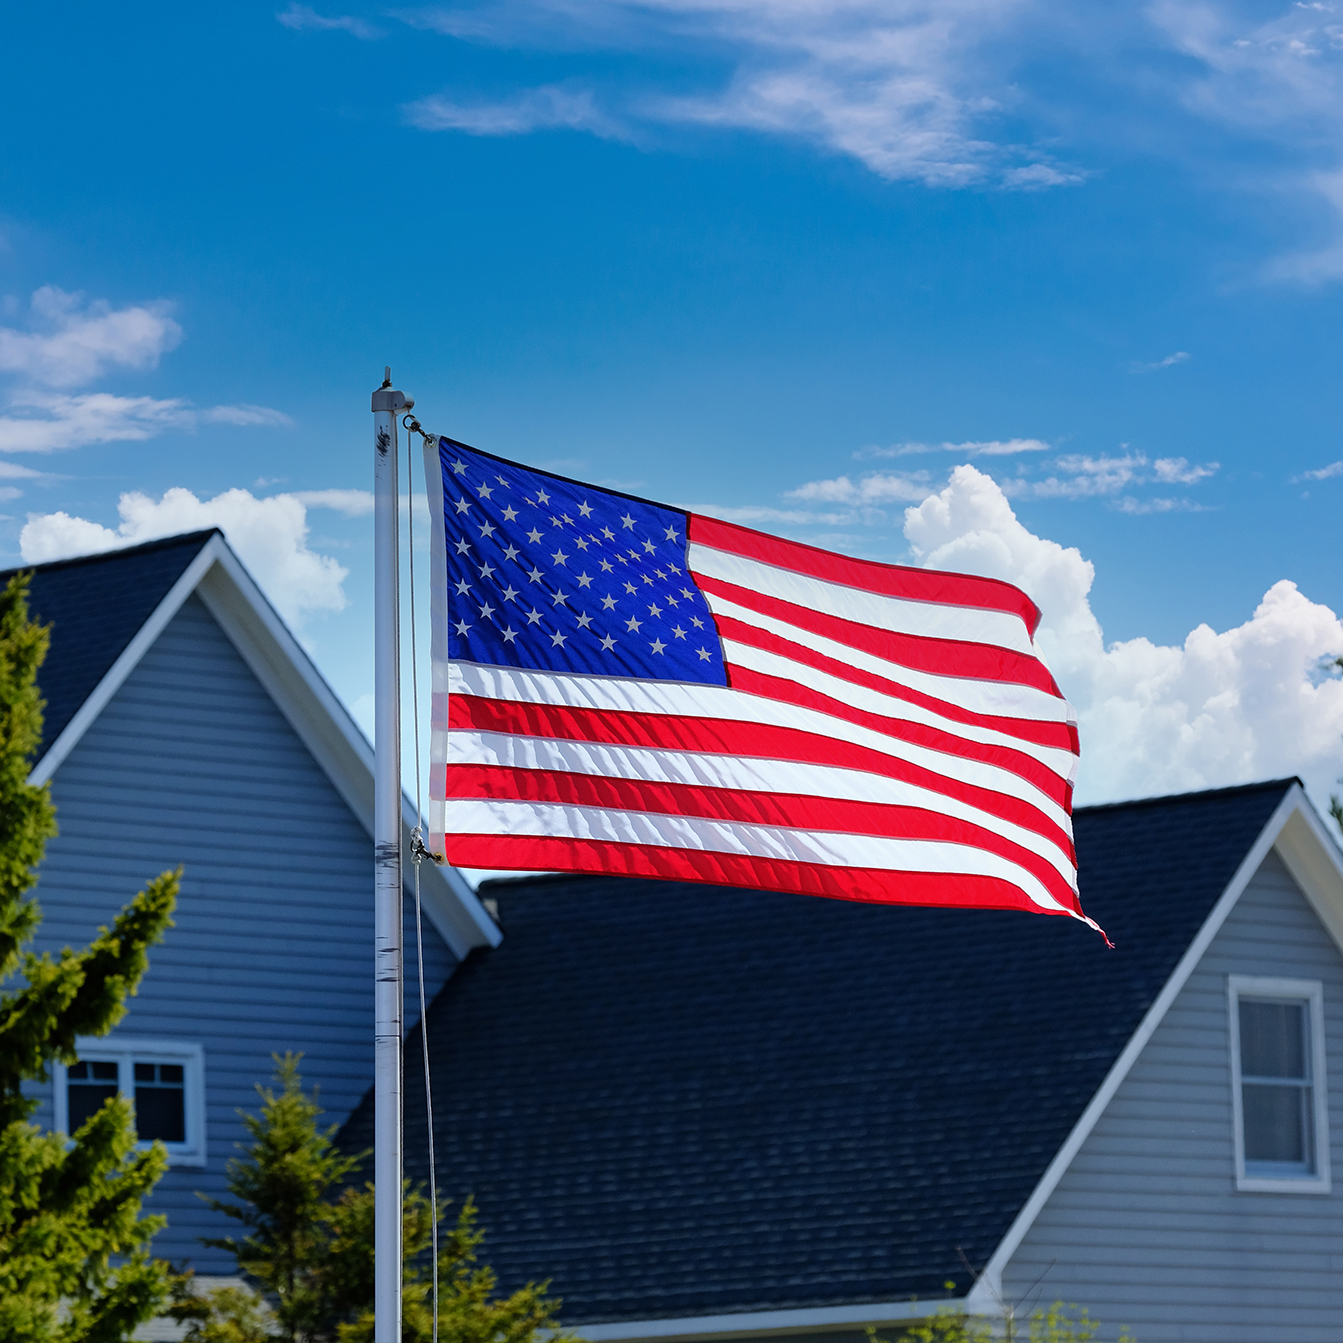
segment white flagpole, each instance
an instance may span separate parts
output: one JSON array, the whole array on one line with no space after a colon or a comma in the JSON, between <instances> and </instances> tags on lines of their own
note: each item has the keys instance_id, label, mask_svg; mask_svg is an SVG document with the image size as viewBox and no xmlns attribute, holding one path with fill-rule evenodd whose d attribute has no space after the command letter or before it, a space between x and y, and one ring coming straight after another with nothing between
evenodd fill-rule
<instances>
[{"instance_id":1,"label":"white flagpole","mask_svg":"<svg viewBox=\"0 0 1343 1343\"><path fill-rule=\"evenodd\" d=\"M389 367L382 387L372 393L375 433L374 585L375 725L374 875L375 1000L375 1129L374 1152L375 1206L375 1343L402 1343L402 1067L403 1019L402 908L402 794L400 745L399 541L398 454L396 450L396 416L414 403L392 387Z\"/></svg>"}]
</instances>

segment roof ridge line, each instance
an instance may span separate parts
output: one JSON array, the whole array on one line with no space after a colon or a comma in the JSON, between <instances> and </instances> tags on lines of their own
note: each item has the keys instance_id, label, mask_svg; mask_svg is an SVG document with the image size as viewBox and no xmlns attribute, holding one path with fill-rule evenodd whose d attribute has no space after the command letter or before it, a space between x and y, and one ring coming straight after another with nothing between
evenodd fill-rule
<instances>
[{"instance_id":1,"label":"roof ridge line","mask_svg":"<svg viewBox=\"0 0 1343 1343\"><path fill-rule=\"evenodd\" d=\"M1073 815L1125 808L1136 808L1194 799L1233 795L1275 789L1286 789L1294 783L1304 787L1304 783L1298 775L1291 775L1275 779L1227 786L1164 794L1140 798L1093 804L1074 808Z\"/></svg>"}]
</instances>

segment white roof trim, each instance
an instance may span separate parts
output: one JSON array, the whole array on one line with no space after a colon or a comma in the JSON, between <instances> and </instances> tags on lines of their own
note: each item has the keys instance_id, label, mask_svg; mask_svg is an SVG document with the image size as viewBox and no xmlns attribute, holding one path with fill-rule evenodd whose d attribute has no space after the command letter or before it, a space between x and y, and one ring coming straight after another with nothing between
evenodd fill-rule
<instances>
[{"instance_id":1,"label":"white roof trim","mask_svg":"<svg viewBox=\"0 0 1343 1343\"><path fill-rule=\"evenodd\" d=\"M374 750L221 535L209 539L29 775L36 785L49 780L193 591L197 593L367 832L372 836ZM474 947L498 945L503 936L466 881L454 868L424 865L420 878L424 913L459 959ZM409 852L409 836L416 820L411 802L403 796L403 837Z\"/></svg>"},{"instance_id":2,"label":"white roof trim","mask_svg":"<svg viewBox=\"0 0 1343 1343\"><path fill-rule=\"evenodd\" d=\"M669 1343L710 1335L716 1338L855 1330L926 1317L959 1304L954 1298L946 1298L841 1306L723 1314L569 1326L570 1330L593 1343L635 1343L639 1340L659 1339Z\"/></svg>"},{"instance_id":3,"label":"white roof trim","mask_svg":"<svg viewBox=\"0 0 1343 1343\"><path fill-rule=\"evenodd\" d=\"M1320 897L1324 895L1327 868L1333 873L1334 895L1330 917L1320 914L1336 939L1343 930L1343 869L1337 849L1329 839L1300 785L1294 783L1287 791L1157 997L995 1251L965 1302L969 1312L992 1315L1001 1309L1001 1280L1003 1271L1117 1091L1267 855L1275 845L1295 877L1293 862L1304 863L1303 858L1289 859L1286 849L1298 854L1307 836L1319 844L1313 859Z\"/></svg>"}]
</instances>

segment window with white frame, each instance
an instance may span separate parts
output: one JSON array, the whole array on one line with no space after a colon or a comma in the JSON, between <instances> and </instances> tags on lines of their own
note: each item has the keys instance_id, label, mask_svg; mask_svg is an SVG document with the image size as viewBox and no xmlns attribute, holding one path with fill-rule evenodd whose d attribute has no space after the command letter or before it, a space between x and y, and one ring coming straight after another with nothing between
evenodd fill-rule
<instances>
[{"instance_id":1,"label":"window with white frame","mask_svg":"<svg viewBox=\"0 0 1343 1343\"><path fill-rule=\"evenodd\" d=\"M1329 1193L1330 1177L1322 986L1319 981L1231 976L1228 983L1229 997L1237 1188L1247 1191Z\"/></svg>"},{"instance_id":2,"label":"window with white frame","mask_svg":"<svg viewBox=\"0 0 1343 1343\"><path fill-rule=\"evenodd\" d=\"M55 1128L72 1135L110 1099L120 1093L133 1103L137 1138L142 1147L157 1139L165 1144L171 1165L204 1165L206 1155L203 1050L198 1043L143 1037L77 1040L78 1062L55 1069Z\"/></svg>"}]
</instances>

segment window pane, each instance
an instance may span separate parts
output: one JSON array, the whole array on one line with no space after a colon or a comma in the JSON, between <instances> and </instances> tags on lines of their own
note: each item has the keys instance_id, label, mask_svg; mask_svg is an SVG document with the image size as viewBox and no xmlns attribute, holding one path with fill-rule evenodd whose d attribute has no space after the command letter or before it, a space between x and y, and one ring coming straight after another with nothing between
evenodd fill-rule
<instances>
[{"instance_id":1,"label":"window pane","mask_svg":"<svg viewBox=\"0 0 1343 1343\"><path fill-rule=\"evenodd\" d=\"M1243 1114L1245 1159L1247 1163L1270 1163L1291 1165L1302 1171L1313 1169L1313 1140L1311 1130L1311 1087L1305 1086L1245 1083L1243 1087Z\"/></svg>"},{"instance_id":2,"label":"window pane","mask_svg":"<svg viewBox=\"0 0 1343 1343\"><path fill-rule=\"evenodd\" d=\"M137 1137L142 1140L158 1139L176 1143L185 1142L185 1119L183 1070L180 1065L136 1064L135 1104Z\"/></svg>"},{"instance_id":3,"label":"window pane","mask_svg":"<svg viewBox=\"0 0 1343 1343\"><path fill-rule=\"evenodd\" d=\"M1307 1059L1306 1004L1302 1002L1288 1003L1241 999L1239 1005L1241 1068L1243 1076L1303 1079L1308 1079Z\"/></svg>"},{"instance_id":4,"label":"window pane","mask_svg":"<svg viewBox=\"0 0 1343 1343\"><path fill-rule=\"evenodd\" d=\"M94 1062L80 1061L67 1068L67 1131L73 1135L86 1121L100 1110L105 1101L116 1096L118 1092L118 1072L116 1062Z\"/></svg>"}]
</instances>

